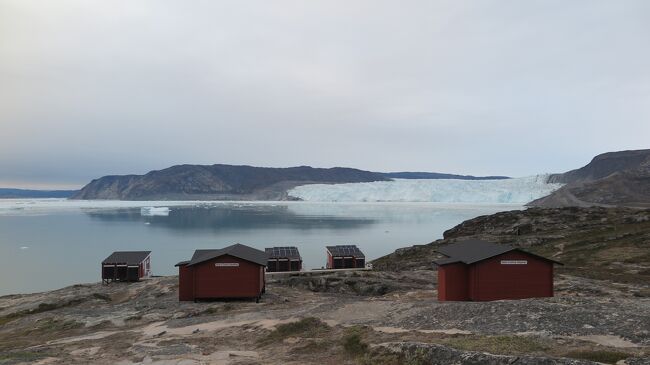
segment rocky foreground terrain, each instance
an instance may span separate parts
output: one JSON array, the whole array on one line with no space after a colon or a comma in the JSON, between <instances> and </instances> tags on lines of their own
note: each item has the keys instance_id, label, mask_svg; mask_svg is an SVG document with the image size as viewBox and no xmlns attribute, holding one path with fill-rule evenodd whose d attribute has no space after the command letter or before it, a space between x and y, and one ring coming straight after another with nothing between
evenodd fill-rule
<instances>
[{"instance_id":1,"label":"rocky foreground terrain","mask_svg":"<svg viewBox=\"0 0 650 365\"><path fill-rule=\"evenodd\" d=\"M44 293L0 297L0 364L32 363L37 364L350 364L570 364L650 364L650 210L590 208L562 208L505 212L469 220L445 233L445 239L425 245L406 248L374 261L375 269L367 271L268 275L267 291L259 305L252 301L182 303L177 300L178 277L159 277L132 284L85 284ZM436 302L436 274L432 267L436 246L467 237L478 237L519 245L566 263L556 275L555 298L484 302Z\"/></svg>"},{"instance_id":2,"label":"rocky foreground terrain","mask_svg":"<svg viewBox=\"0 0 650 365\"><path fill-rule=\"evenodd\" d=\"M647 293L648 286L614 283L563 275L557 279L557 296L553 298L480 303L464 302L437 302L434 271L383 272L364 271L315 276L272 277L266 294L259 304L250 301L179 303L177 299L177 277L152 278L136 284L78 285L42 294L7 296L0 298L0 363L68 364L73 363L117 364L151 363L156 364L420 364L426 363L523 364L589 364L593 359L611 364L624 359L627 364L647 364L650 353L650 297L639 296L638 292Z\"/></svg>"}]
</instances>

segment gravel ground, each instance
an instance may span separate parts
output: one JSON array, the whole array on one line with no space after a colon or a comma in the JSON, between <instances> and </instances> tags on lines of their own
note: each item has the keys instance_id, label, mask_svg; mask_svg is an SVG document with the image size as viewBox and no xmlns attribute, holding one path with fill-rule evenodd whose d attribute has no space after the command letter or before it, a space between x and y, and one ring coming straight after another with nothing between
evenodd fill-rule
<instances>
[{"instance_id":1,"label":"gravel ground","mask_svg":"<svg viewBox=\"0 0 650 365\"><path fill-rule=\"evenodd\" d=\"M32 363L51 364L87 363L108 364L158 363L162 364L309 363L355 364L361 361L358 354L350 354L342 342L351 331L358 331L361 340L377 349L383 343L397 343L416 340L446 348L445 353L459 361L473 356L470 349L512 356L531 356L535 358L553 358L571 355L571 351L600 351L621 352L640 364L650 352L650 299L633 295L648 288L566 276L558 276L557 295L553 298L489 302L437 302L433 273L429 271L404 273L366 272L362 274L343 273L308 279L271 280L261 303L242 301L179 303L177 299L177 277L160 277L133 284L96 284L78 285L51 292L0 297L0 364ZM277 327L313 316L325 322L327 330L294 334L269 345L264 341ZM525 337L527 341L545 344L539 349L534 346L531 354L517 348L482 348L484 340L496 336ZM451 350L457 340L463 340L464 348ZM379 281L383 283L382 293L374 292Z\"/></svg>"}]
</instances>

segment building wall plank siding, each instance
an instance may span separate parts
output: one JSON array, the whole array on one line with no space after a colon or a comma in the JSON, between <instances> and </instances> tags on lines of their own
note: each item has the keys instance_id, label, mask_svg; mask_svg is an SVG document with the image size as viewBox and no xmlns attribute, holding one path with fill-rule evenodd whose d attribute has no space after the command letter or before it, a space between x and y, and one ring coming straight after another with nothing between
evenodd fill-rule
<instances>
[{"instance_id":1,"label":"building wall plank siding","mask_svg":"<svg viewBox=\"0 0 650 365\"><path fill-rule=\"evenodd\" d=\"M563 264L554 260L542 257L513 246L493 243L481 240L470 239L439 247L436 251L447 257L434 261L438 268L438 299L442 301L449 300L464 300L483 301L532 298L553 296L553 273L555 264Z\"/></svg>"},{"instance_id":2,"label":"building wall plank siding","mask_svg":"<svg viewBox=\"0 0 650 365\"><path fill-rule=\"evenodd\" d=\"M470 273L472 277L469 296L471 300L482 301L505 299L516 299L553 296L553 264L549 262L520 251L512 251L474 264ZM518 260L527 264L516 264ZM502 265L502 261L511 263Z\"/></svg>"},{"instance_id":3,"label":"building wall plank siding","mask_svg":"<svg viewBox=\"0 0 650 365\"><path fill-rule=\"evenodd\" d=\"M468 268L466 264L459 263L441 266L439 267L438 274L438 299L441 301L464 301L469 299L468 292Z\"/></svg>"},{"instance_id":4,"label":"building wall plank siding","mask_svg":"<svg viewBox=\"0 0 650 365\"><path fill-rule=\"evenodd\" d=\"M263 277L260 271L264 267L242 259L227 255L224 255L208 261L195 265L193 269L194 283L195 290L194 294L195 298L238 298L255 297L259 296L263 286ZM215 264L238 264L238 266L218 266Z\"/></svg>"},{"instance_id":5,"label":"building wall plank siding","mask_svg":"<svg viewBox=\"0 0 650 365\"><path fill-rule=\"evenodd\" d=\"M519 251L511 251L485 260L470 264L466 264L461 262L442 265L438 266L438 301L462 301L466 300L479 301L485 301L509 299L518 299L553 296L553 262Z\"/></svg>"},{"instance_id":6,"label":"building wall plank siding","mask_svg":"<svg viewBox=\"0 0 650 365\"><path fill-rule=\"evenodd\" d=\"M179 267L179 301L190 301L194 300L193 289L193 267L183 265Z\"/></svg>"}]
</instances>

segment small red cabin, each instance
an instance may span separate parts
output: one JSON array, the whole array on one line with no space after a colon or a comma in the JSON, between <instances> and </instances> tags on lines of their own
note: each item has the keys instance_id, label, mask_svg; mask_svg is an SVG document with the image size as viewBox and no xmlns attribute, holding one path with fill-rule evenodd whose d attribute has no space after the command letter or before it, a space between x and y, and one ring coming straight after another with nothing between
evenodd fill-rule
<instances>
[{"instance_id":1,"label":"small red cabin","mask_svg":"<svg viewBox=\"0 0 650 365\"><path fill-rule=\"evenodd\" d=\"M129 281L131 282L138 281L142 278L151 276L151 268L150 257L151 251L115 251L102 262L102 282L107 283L114 281Z\"/></svg>"},{"instance_id":2,"label":"small red cabin","mask_svg":"<svg viewBox=\"0 0 650 365\"><path fill-rule=\"evenodd\" d=\"M330 269L359 268L365 268L365 256L356 245L338 245L336 246L326 246L327 254L327 268Z\"/></svg>"},{"instance_id":3,"label":"small red cabin","mask_svg":"<svg viewBox=\"0 0 650 365\"><path fill-rule=\"evenodd\" d=\"M437 251L448 257L435 261L438 267L438 301L486 301L508 299L517 299L553 296L553 274L554 264L562 264L557 262L522 250L508 245L496 244L479 240L468 240L440 247Z\"/></svg>"},{"instance_id":4,"label":"small red cabin","mask_svg":"<svg viewBox=\"0 0 650 365\"><path fill-rule=\"evenodd\" d=\"M265 290L265 274L266 256L265 252L240 244L235 244L222 249L202 250L196 250L191 260L178 263L179 271L179 301L195 301L201 299L247 298L259 299Z\"/></svg>"},{"instance_id":5,"label":"small red cabin","mask_svg":"<svg viewBox=\"0 0 650 365\"><path fill-rule=\"evenodd\" d=\"M298 250L297 247L290 246L292 247L280 247L264 248L267 256L267 272L277 272L302 271L302 259Z\"/></svg>"}]
</instances>

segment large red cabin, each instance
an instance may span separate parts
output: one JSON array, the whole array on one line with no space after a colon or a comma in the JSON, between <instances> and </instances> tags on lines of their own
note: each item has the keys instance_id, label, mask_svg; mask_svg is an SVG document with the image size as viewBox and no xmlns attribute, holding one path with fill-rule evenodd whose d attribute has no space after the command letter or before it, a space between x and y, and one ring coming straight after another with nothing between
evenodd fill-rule
<instances>
[{"instance_id":1,"label":"large red cabin","mask_svg":"<svg viewBox=\"0 0 650 365\"><path fill-rule=\"evenodd\" d=\"M506 299L517 299L553 296L553 274L554 264L562 264L556 261L545 258L508 245L496 244L479 240L468 240L440 247L437 251L448 257L435 261L438 267L438 301L486 301Z\"/></svg>"},{"instance_id":2,"label":"large red cabin","mask_svg":"<svg viewBox=\"0 0 650 365\"><path fill-rule=\"evenodd\" d=\"M247 298L259 299L265 290L265 276L266 256L265 252L240 244L236 244L222 249L204 250L196 250L191 260L178 263L179 271L179 301L194 301L202 299Z\"/></svg>"}]
</instances>

